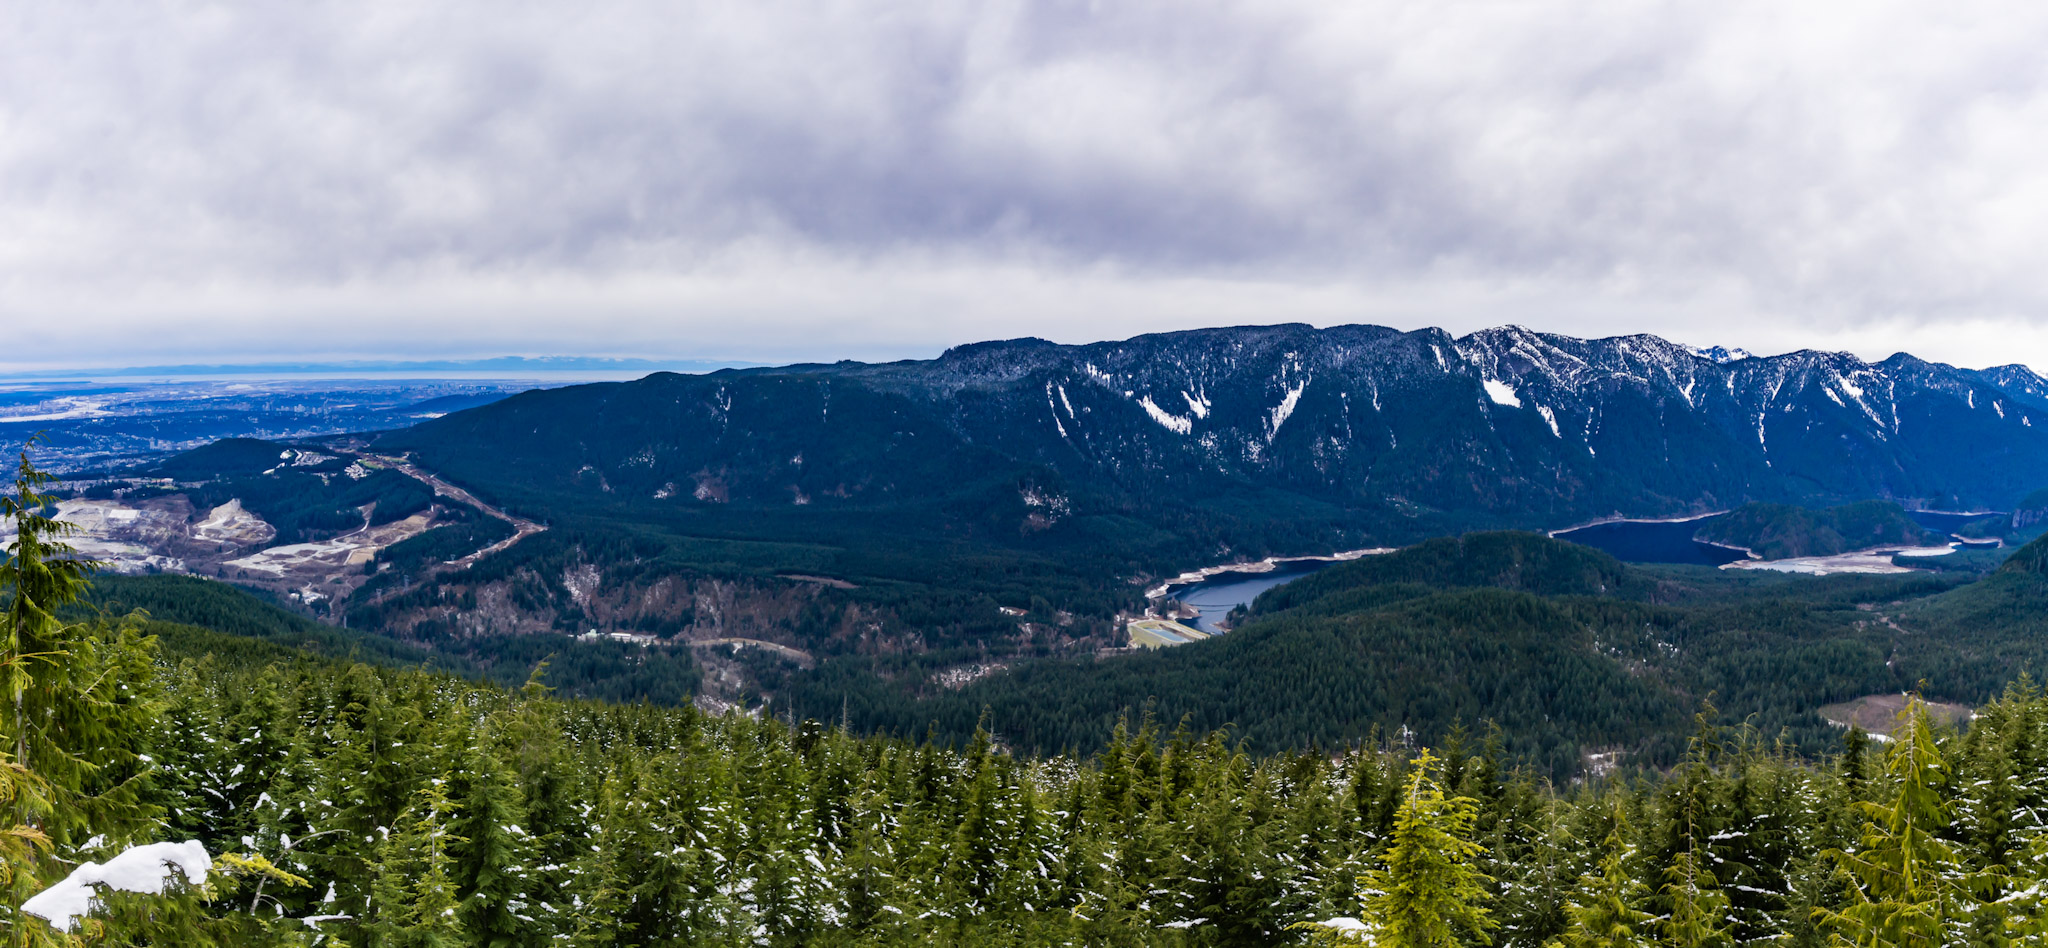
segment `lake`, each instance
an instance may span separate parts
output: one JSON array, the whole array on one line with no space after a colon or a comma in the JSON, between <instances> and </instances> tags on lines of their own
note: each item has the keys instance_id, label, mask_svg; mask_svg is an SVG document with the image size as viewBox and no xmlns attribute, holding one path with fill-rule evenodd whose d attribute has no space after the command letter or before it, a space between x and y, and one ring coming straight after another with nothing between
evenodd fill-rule
<instances>
[{"instance_id":1,"label":"lake","mask_svg":"<svg viewBox=\"0 0 2048 948\"><path fill-rule=\"evenodd\" d=\"M1744 552L1693 540L1693 536L1711 517L1703 517L1681 521L1613 521L1556 533L1555 538L1594 547L1626 562L1683 564L1717 566L1747 558Z\"/></svg>"},{"instance_id":2,"label":"lake","mask_svg":"<svg viewBox=\"0 0 2048 948\"><path fill-rule=\"evenodd\" d=\"M1262 592L1332 565L1330 561L1305 561L1281 564L1269 573L1223 573L1202 582L1175 589L1170 597L1201 611L1198 618L1184 621L1202 631L1216 633L1223 631L1216 625L1233 609L1240 605L1247 605Z\"/></svg>"}]
</instances>

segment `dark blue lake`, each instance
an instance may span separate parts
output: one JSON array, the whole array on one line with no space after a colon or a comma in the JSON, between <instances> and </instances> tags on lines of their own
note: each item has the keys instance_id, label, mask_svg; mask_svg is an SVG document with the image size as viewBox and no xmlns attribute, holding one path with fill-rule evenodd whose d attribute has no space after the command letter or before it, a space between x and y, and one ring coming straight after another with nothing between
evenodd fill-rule
<instances>
[{"instance_id":1,"label":"dark blue lake","mask_svg":"<svg viewBox=\"0 0 2048 948\"><path fill-rule=\"evenodd\" d=\"M1235 607L1248 604L1266 590L1309 574L1333 564L1324 560L1282 564L1273 571L1264 573L1223 573L1203 582L1174 589L1170 596L1201 611L1199 618L1184 621L1200 630L1213 633L1220 631L1216 625Z\"/></svg>"},{"instance_id":2,"label":"dark blue lake","mask_svg":"<svg viewBox=\"0 0 2048 948\"><path fill-rule=\"evenodd\" d=\"M1672 522L1621 521L1598 524L1555 534L1555 538L1598 548L1626 562L1684 564L1717 566L1747 558L1743 552L1696 541L1692 536L1711 518L1699 518L1691 520Z\"/></svg>"}]
</instances>

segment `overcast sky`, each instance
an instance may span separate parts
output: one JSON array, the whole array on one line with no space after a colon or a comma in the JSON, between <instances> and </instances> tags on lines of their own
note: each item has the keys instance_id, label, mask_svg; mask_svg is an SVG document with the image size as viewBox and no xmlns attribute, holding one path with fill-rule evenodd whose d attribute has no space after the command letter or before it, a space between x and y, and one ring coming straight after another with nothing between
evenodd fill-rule
<instances>
[{"instance_id":1,"label":"overcast sky","mask_svg":"<svg viewBox=\"0 0 2048 948\"><path fill-rule=\"evenodd\" d=\"M1583 337L1638 332L1770 352L1813 346L1879 358L1899 350L1969 366L2048 360L2048 4L2000 3L1148 2L520 2L171 3L10 0L0 18L0 367L352 358L575 354L775 361L928 356L959 342L1028 335L1078 342L1205 325L1289 321L1473 329L1510 322Z\"/></svg>"}]
</instances>

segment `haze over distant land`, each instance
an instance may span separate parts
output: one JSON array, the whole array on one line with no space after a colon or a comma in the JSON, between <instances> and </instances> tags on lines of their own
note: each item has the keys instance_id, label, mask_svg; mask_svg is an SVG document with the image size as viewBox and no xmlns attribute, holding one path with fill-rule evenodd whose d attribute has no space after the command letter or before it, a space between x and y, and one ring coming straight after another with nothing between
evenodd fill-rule
<instances>
[{"instance_id":1,"label":"haze over distant land","mask_svg":"<svg viewBox=\"0 0 2048 948\"><path fill-rule=\"evenodd\" d=\"M1078 344L1170 329L1285 322L1473 330L1512 323L1588 339L1636 332L1769 354L1810 347L1880 360L1898 351L1967 367L2048 361L2048 94L2038 50L2048 45L2048 7L2027 4L1913 6L1696 3L1618 9L1566 0L1480 7L1272 2L985 5L913 0L880 17L863 5L701 2L684 15L645 0L514 7L471 0L231 6L129 3L118 18L90 5L24 0L0 9L0 322L10 330L4 369L485 358L505 353L765 362L928 357L959 343L1030 335Z\"/></svg>"},{"instance_id":2,"label":"haze over distant land","mask_svg":"<svg viewBox=\"0 0 2048 948\"><path fill-rule=\"evenodd\" d=\"M69 379L207 378L251 377L274 378L396 377L583 378L636 378L658 371L697 373L754 365L735 361L627 359L569 356L531 358L510 356L485 359L457 360L362 360L339 362L260 362L139 366L127 367L93 366L12 371L0 370L0 382Z\"/></svg>"}]
</instances>

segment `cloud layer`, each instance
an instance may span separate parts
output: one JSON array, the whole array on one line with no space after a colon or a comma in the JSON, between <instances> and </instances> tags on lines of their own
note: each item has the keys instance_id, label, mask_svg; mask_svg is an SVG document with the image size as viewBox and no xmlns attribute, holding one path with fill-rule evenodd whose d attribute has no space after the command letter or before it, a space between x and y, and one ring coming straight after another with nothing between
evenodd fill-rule
<instances>
[{"instance_id":1,"label":"cloud layer","mask_svg":"<svg viewBox=\"0 0 2048 948\"><path fill-rule=\"evenodd\" d=\"M191 357L588 354L779 359L920 355L969 339L1032 334L1074 341L1217 323L1296 320L1469 328L1507 322L1584 335L1640 331L1769 351L1813 344L1879 357L1899 348L1967 364L2048 360L2048 10L2029 4L1538 3L900 2L102 4L25 2L0 8L0 313L16 337L4 363L176 361Z\"/></svg>"}]
</instances>

